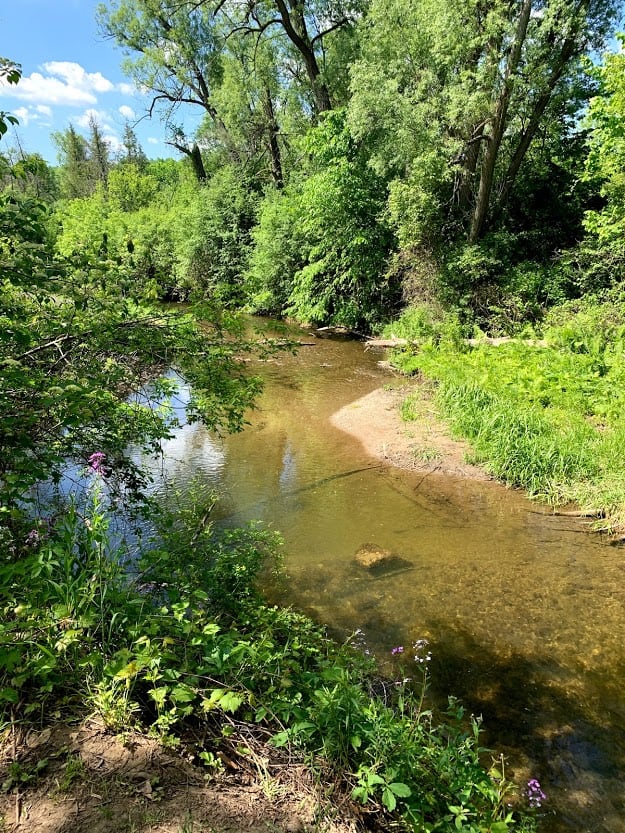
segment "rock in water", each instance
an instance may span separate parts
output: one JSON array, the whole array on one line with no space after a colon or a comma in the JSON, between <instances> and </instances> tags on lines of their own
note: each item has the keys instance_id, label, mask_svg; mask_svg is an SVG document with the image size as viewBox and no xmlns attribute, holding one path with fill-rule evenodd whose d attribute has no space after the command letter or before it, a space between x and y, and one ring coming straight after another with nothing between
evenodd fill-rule
<instances>
[{"instance_id":1,"label":"rock in water","mask_svg":"<svg viewBox=\"0 0 625 833\"><path fill-rule=\"evenodd\" d=\"M366 569L371 570L375 568L391 564L395 558L392 552L376 545L367 543L361 546L357 551L355 555L355 562L360 566Z\"/></svg>"}]
</instances>

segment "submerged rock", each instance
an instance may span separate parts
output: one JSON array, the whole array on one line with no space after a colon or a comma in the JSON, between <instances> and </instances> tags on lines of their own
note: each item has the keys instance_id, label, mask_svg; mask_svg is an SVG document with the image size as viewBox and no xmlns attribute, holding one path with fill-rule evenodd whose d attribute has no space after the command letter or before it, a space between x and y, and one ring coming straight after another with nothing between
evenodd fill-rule
<instances>
[{"instance_id":1,"label":"submerged rock","mask_svg":"<svg viewBox=\"0 0 625 833\"><path fill-rule=\"evenodd\" d=\"M378 567L390 565L396 559L391 551L373 544L368 543L361 546L357 551L355 555L355 562L360 566L366 569L370 570Z\"/></svg>"}]
</instances>

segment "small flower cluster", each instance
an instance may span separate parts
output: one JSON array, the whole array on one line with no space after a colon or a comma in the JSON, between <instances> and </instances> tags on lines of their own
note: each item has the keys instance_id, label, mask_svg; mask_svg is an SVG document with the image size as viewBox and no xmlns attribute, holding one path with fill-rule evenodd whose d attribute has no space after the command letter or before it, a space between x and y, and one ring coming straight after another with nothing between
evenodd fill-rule
<instances>
[{"instance_id":1,"label":"small flower cluster","mask_svg":"<svg viewBox=\"0 0 625 833\"><path fill-rule=\"evenodd\" d=\"M89 466L94 473L100 474L104 474L103 466L105 458L105 454L99 451L91 454L88 460Z\"/></svg>"},{"instance_id":2,"label":"small flower cluster","mask_svg":"<svg viewBox=\"0 0 625 833\"><path fill-rule=\"evenodd\" d=\"M26 535L25 543L27 547L33 547L40 543L41 537L38 529L34 528Z\"/></svg>"},{"instance_id":3,"label":"small flower cluster","mask_svg":"<svg viewBox=\"0 0 625 833\"><path fill-rule=\"evenodd\" d=\"M429 643L427 639L420 639L413 643L413 649L415 653L414 658L415 663L422 665L431 661L432 657L431 652L426 650Z\"/></svg>"},{"instance_id":4,"label":"small flower cluster","mask_svg":"<svg viewBox=\"0 0 625 833\"><path fill-rule=\"evenodd\" d=\"M371 653L366 641L366 636L363 630L358 627L354 632L349 642L353 648L361 652L366 656L370 656Z\"/></svg>"},{"instance_id":5,"label":"small flower cluster","mask_svg":"<svg viewBox=\"0 0 625 833\"><path fill-rule=\"evenodd\" d=\"M394 656L402 654L404 651L404 647L402 646L397 646L392 648L391 653Z\"/></svg>"},{"instance_id":6,"label":"small flower cluster","mask_svg":"<svg viewBox=\"0 0 625 833\"><path fill-rule=\"evenodd\" d=\"M541 807L542 802L546 799L546 795L542 790L540 783L537 779L530 779L527 784L526 793L530 808L537 808Z\"/></svg>"}]
</instances>

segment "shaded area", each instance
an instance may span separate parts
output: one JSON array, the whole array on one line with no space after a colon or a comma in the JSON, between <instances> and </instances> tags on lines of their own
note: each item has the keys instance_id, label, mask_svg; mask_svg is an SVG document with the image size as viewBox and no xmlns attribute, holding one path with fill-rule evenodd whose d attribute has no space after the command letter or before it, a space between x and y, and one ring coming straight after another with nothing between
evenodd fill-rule
<instances>
[{"instance_id":1,"label":"shaded area","mask_svg":"<svg viewBox=\"0 0 625 833\"><path fill-rule=\"evenodd\" d=\"M59 724L17 739L14 750L24 781L19 791L0 793L0 813L6 829L44 833L143 833L260 833L300 833L312 829L325 833L354 833L359 828L346 799L335 794L333 803L320 796L313 775L300 763L277 750L240 738L242 752L235 760L225 757L221 771L193 765L185 749L178 753L163 747L155 740L130 732L118 737L97 722L88 721L73 729ZM0 775L4 781L12 770L9 759L0 760ZM38 777L33 774L42 761Z\"/></svg>"},{"instance_id":2,"label":"shaded area","mask_svg":"<svg viewBox=\"0 0 625 833\"><path fill-rule=\"evenodd\" d=\"M433 647L431 694L435 701L442 703L450 692L459 698L470 712L483 717L485 744L505 753L512 760L514 772L525 780L537 777L548 795L542 829L549 831L579 830L612 833L625 830L625 795L623 791L622 775L625 768L625 726L610 713L608 699L595 680L586 679L581 686L577 680L586 676L582 667L565 666L546 655L534 658L515 652L502 656L467 632L439 620L427 624L438 636ZM615 678L622 678L622 669L614 668Z\"/></svg>"},{"instance_id":3,"label":"shaded area","mask_svg":"<svg viewBox=\"0 0 625 833\"><path fill-rule=\"evenodd\" d=\"M330 426L330 415L388 381L371 354L363 354L361 346L327 340L297 356L274 357L264 365L268 385L246 431L219 443L207 435L203 452L200 433L176 445L175 475L182 487L201 469L208 489L218 487L224 496L210 518L231 526L257 518L281 531L285 541L287 581L271 597L303 609L318 621L329 623L340 640L361 627L389 676L400 671L390 647L427 637L432 651L432 697L444 704L449 693L461 698L469 710L484 717L486 743L507 754L520 781L536 776L547 792L545 828L550 833L625 833L624 789L625 697L620 681L625 678L625 569L622 552L590 534L583 520L546 515L519 493L497 484L376 466L357 441ZM391 553L388 562L368 571L354 561L364 544ZM202 460L214 458L218 463L211 472L203 468Z\"/></svg>"}]
</instances>

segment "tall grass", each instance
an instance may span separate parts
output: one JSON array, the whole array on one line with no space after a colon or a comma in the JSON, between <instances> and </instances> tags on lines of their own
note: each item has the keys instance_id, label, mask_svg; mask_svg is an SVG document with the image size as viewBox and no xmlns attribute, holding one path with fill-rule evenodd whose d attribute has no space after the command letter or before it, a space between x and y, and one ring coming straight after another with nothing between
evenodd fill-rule
<instances>
[{"instance_id":1,"label":"tall grass","mask_svg":"<svg viewBox=\"0 0 625 833\"><path fill-rule=\"evenodd\" d=\"M394 352L393 363L408 374L418 372L437 383L437 400L441 413L456 434L470 441L475 459L501 480L553 503L577 502L584 511L602 517L601 527L610 530L623 529L625 520L625 302L619 294L606 300L567 305L551 313L544 335L549 339L547 347L515 341L495 347L485 343L477 346L430 337L420 345ZM405 417L418 410L407 405L402 409ZM416 316L407 316L404 323L420 319Z\"/></svg>"},{"instance_id":2,"label":"tall grass","mask_svg":"<svg viewBox=\"0 0 625 833\"><path fill-rule=\"evenodd\" d=\"M556 424L535 407L520 410L511 408L509 402L502 398L488 393L471 383L457 385L443 384L439 391L438 401L454 430L471 441L476 461L485 465L494 475L512 485L524 488L533 496L541 495L556 503L563 499L567 485L576 480L592 478L598 471L595 449L598 438L593 428L582 420L570 418L566 425Z\"/></svg>"}]
</instances>

